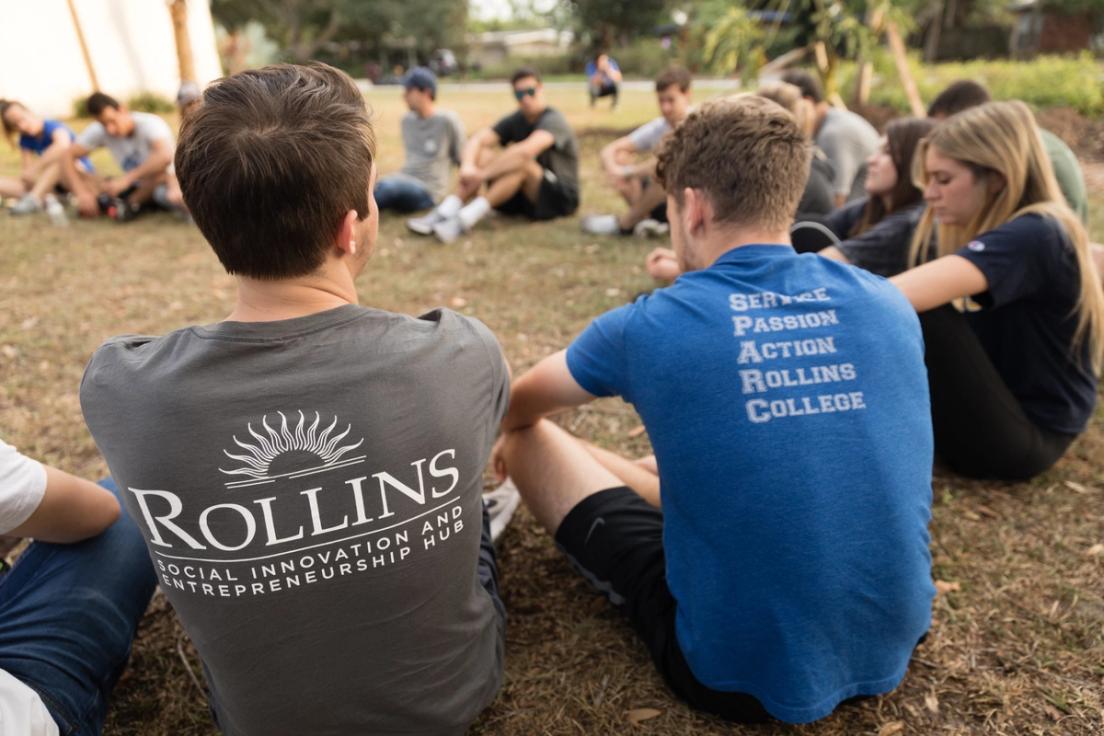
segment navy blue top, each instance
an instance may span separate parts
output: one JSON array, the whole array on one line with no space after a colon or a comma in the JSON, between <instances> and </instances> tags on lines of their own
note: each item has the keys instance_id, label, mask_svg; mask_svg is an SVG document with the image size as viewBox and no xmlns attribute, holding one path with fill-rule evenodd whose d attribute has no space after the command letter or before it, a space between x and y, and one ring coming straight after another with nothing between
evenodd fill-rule
<instances>
[{"instance_id":1,"label":"navy blue top","mask_svg":"<svg viewBox=\"0 0 1104 736\"><path fill-rule=\"evenodd\" d=\"M862 218L869 199L864 197L838 208L830 214L824 224L842 241L837 247L852 264L888 278L908 269L908 258L912 237L924 209L922 201L888 214L877 223L860 234L852 236L851 231Z\"/></svg>"},{"instance_id":2,"label":"navy blue top","mask_svg":"<svg viewBox=\"0 0 1104 736\"><path fill-rule=\"evenodd\" d=\"M988 281L988 290L972 299L983 309L966 314L970 324L1001 377L1030 419L1042 428L1067 435L1083 432L1093 412L1096 399L1097 380L1092 370L1088 340L1077 350L1072 345L1078 317L1075 305L1080 294L1080 273L1072 244L1057 220L1037 214L1023 215L977 237L957 252L980 269Z\"/></svg>"},{"instance_id":3,"label":"navy blue top","mask_svg":"<svg viewBox=\"0 0 1104 736\"><path fill-rule=\"evenodd\" d=\"M889 692L901 681L914 646L928 628L933 594L928 546L933 442L922 338L917 315L900 292L883 279L860 269L779 245L748 245L729 250L708 269L682 274L673 285L599 317L569 346L566 363L578 384L596 396L619 395L633 404L643 420L657 456L662 497L667 583L677 603L676 638L695 677L712 689L753 694L776 719L804 723L826 716L845 698Z\"/></svg>"}]
</instances>

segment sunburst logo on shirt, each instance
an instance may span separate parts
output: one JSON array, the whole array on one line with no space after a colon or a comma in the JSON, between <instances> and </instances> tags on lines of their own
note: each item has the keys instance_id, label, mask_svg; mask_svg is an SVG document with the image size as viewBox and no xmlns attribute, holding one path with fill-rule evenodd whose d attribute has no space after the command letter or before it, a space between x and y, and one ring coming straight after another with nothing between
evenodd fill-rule
<instances>
[{"instance_id":1,"label":"sunburst logo on shirt","mask_svg":"<svg viewBox=\"0 0 1104 736\"><path fill-rule=\"evenodd\" d=\"M284 413L278 412L278 428L269 425L267 414L262 417L260 424L263 431L259 432L249 423L246 427L254 442L243 442L235 435L232 441L245 452L222 451L229 458L242 464L238 467L228 469L218 468L222 473L231 476L241 476L240 480L230 481L225 484L228 489L274 482L280 478L296 478L364 462L366 455L348 457L350 453L363 445L363 438L354 443L345 441L352 430L351 423L340 433L333 433L340 423L336 415L325 429L320 429L322 422L320 412L315 412L314 420L307 426L306 414L300 409L298 422L292 430Z\"/></svg>"}]
</instances>

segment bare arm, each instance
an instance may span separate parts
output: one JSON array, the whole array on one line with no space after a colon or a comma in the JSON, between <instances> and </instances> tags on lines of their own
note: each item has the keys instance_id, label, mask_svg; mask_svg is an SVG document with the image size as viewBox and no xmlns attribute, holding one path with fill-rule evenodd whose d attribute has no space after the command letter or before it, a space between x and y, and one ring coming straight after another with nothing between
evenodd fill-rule
<instances>
[{"instance_id":1,"label":"bare arm","mask_svg":"<svg viewBox=\"0 0 1104 736\"><path fill-rule=\"evenodd\" d=\"M120 181L126 185L121 188L127 188L145 177L158 174L167 169L173 160L173 150L167 139L158 139L151 142L149 156L141 164L125 174Z\"/></svg>"},{"instance_id":2,"label":"bare arm","mask_svg":"<svg viewBox=\"0 0 1104 736\"><path fill-rule=\"evenodd\" d=\"M554 137L550 132L543 130L536 130L524 140L510 146L499 156L494 159L482 172L484 180L494 179L503 174L517 169L525 162L533 160L545 150L551 147L555 141Z\"/></svg>"},{"instance_id":3,"label":"bare arm","mask_svg":"<svg viewBox=\"0 0 1104 736\"><path fill-rule=\"evenodd\" d=\"M61 128L54 131L50 146L44 151L37 161L30 162L30 167L25 157L24 164L24 175L32 180L37 180L44 168L60 160L64 151L68 149L71 143L68 133Z\"/></svg>"},{"instance_id":4,"label":"bare arm","mask_svg":"<svg viewBox=\"0 0 1104 736\"><path fill-rule=\"evenodd\" d=\"M464 145L460 163L461 168L470 167L477 167L478 163L479 155L484 148L494 146L499 144L500 140L493 128L487 127L476 132Z\"/></svg>"},{"instance_id":5,"label":"bare arm","mask_svg":"<svg viewBox=\"0 0 1104 736\"><path fill-rule=\"evenodd\" d=\"M89 149L79 143L73 143L65 150L60 159L63 179L69 188L77 198L88 197L93 195L92 191L81 179L77 172L76 163L82 157L90 153Z\"/></svg>"},{"instance_id":6,"label":"bare arm","mask_svg":"<svg viewBox=\"0 0 1104 736\"><path fill-rule=\"evenodd\" d=\"M566 349L547 357L519 378L513 385L509 410L502 423L502 431L510 431L531 426L545 416L593 401L596 397L583 389L571 375L566 362Z\"/></svg>"},{"instance_id":7,"label":"bare arm","mask_svg":"<svg viewBox=\"0 0 1104 736\"><path fill-rule=\"evenodd\" d=\"M636 152L636 147L629 136L622 136L603 147L600 152L600 160L606 173L611 176L626 176L625 168L618 160L623 155L630 155Z\"/></svg>"},{"instance_id":8,"label":"bare arm","mask_svg":"<svg viewBox=\"0 0 1104 736\"><path fill-rule=\"evenodd\" d=\"M31 537L45 542L62 543L73 543L92 537L102 532L118 518L120 512L119 505L113 494L100 486L52 467L44 466L47 474L47 484L44 496L38 507L24 523L9 532L10 536Z\"/></svg>"},{"instance_id":9,"label":"bare arm","mask_svg":"<svg viewBox=\"0 0 1104 736\"><path fill-rule=\"evenodd\" d=\"M989 288L987 280L983 272L967 259L957 255L950 255L942 257L893 277L890 281L904 293L917 312L924 312L946 304L958 298L976 295L985 292Z\"/></svg>"}]
</instances>

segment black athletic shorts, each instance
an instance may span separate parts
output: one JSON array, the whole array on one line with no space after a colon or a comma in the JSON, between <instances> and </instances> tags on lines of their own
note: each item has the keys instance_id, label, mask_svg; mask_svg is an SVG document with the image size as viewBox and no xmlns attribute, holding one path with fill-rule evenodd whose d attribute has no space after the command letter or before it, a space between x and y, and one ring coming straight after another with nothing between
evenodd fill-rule
<instances>
[{"instance_id":1,"label":"black athletic shorts","mask_svg":"<svg viewBox=\"0 0 1104 736\"><path fill-rule=\"evenodd\" d=\"M771 717L756 698L748 694L713 690L696 680L683 656L675 634L676 603L667 586L665 575L665 557L662 543L663 515L626 486L601 491L584 499L567 514L555 535L556 543L587 581L608 597L610 601L627 615L638 635L646 645L657 669L675 695L695 708L735 722L752 723L770 721Z\"/></svg>"},{"instance_id":2,"label":"black athletic shorts","mask_svg":"<svg viewBox=\"0 0 1104 736\"><path fill-rule=\"evenodd\" d=\"M521 215L533 220L548 220L572 214L578 208L578 197L576 193L566 188L550 170L544 169L536 202L530 201L523 191L519 190L513 197L497 207L498 211L508 215Z\"/></svg>"}]
</instances>

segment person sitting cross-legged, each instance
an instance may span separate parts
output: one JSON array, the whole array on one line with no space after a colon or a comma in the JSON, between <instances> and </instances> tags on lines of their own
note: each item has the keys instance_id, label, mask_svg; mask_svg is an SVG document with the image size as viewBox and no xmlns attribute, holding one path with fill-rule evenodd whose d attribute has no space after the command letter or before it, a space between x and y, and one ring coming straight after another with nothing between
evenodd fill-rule
<instances>
[{"instance_id":1,"label":"person sitting cross-legged","mask_svg":"<svg viewBox=\"0 0 1104 736\"><path fill-rule=\"evenodd\" d=\"M0 732L6 736L65 736L69 734L100 735L108 709L110 696L127 663L135 634L155 587L154 571L141 536L130 516L120 512L116 486L109 478L99 485L30 459L0 439L0 537L34 538L9 571L0 561Z\"/></svg>"},{"instance_id":2,"label":"person sitting cross-legged","mask_svg":"<svg viewBox=\"0 0 1104 736\"><path fill-rule=\"evenodd\" d=\"M200 230L238 286L238 301L226 319L157 337L125 336L110 340L93 354L80 389L85 418L157 563L159 583L204 663L213 711L221 731L238 736L289 734L460 734L494 698L502 681L505 611L498 595L490 523L482 496L483 474L508 397L509 372L493 334L479 321L441 308L418 318L359 305L356 283L378 239L373 132L363 96L351 77L325 64L269 66L220 79L205 89L200 106L185 119L176 158L182 190Z\"/></svg>"},{"instance_id":3,"label":"person sitting cross-legged","mask_svg":"<svg viewBox=\"0 0 1104 736\"><path fill-rule=\"evenodd\" d=\"M458 188L427 215L406 221L409 230L422 235L434 234L441 242L451 242L470 229L493 208L503 213L522 215L532 220L547 220L572 214L578 206L578 146L575 136L563 115L546 104L539 72L523 67L514 73L511 81L519 109L494 124L475 133L464 146ZM495 146L503 146L496 154Z\"/></svg>"},{"instance_id":4,"label":"person sitting cross-legged","mask_svg":"<svg viewBox=\"0 0 1104 736\"><path fill-rule=\"evenodd\" d=\"M609 183L622 196L629 209L618 215L612 214L590 215L582 219L582 229L590 234L631 235L638 224L648 219L655 219L657 225L666 220L665 208L666 194L654 181L654 157L649 156L635 163L631 160L637 155L651 153L668 133L683 120L691 109L690 91L692 78L688 71L680 67L670 67L655 79L655 92L661 115L627 134L606 145L600 152L600 159Z\"/></svg>"},{"instance_id":5,"label":"person sitting cross-legged","mask_svg":"<svg viewBox=\"0 0 1104 736\"><path fill-rule=\"evenodd\" d=\"M933 590L929 549L932 436L919 321L906 299L883 278L828 259L794 253L787 232L808 172L810 148L791 115L773 102L752 95L706 103L671 134L658 155L657 175L667 190L672 242L686 272L673 285L600 316L566 349L545 359L518 379L493 457L497 474L511 477L529 508L582 575L626 614L673 692L694 707L736 721L780 720L802 724L825 717L846 700L891 692L903 679L913 650L929 628ZM544 417L553 412L616 394L635 405L655 449L654 462L635 463L584 444Z\"/></svg>"},{"instance_id":6,"label":"person sitting cross-legged","mask_svg":"<svg viewBox=\"0 0 1104 736\"><path fill-rule=\"evenodd\" d=\"M186 212L173 166L174 140L171 130L163 119L151 113L133 112L124 104L101 92L95 92L88 99L86 105L95 122L86 127L61 157L63 179L66 185L75 196L80 214L86 218L108 213L121 222L132 219L147 203L182 213ZM93 150L106 146L124 174L110 179L80 169L76 163Z\"/></svg>"},{"instance_id":7,"label":"person sitting cross-legged","mask_svg":"<svg viewBox=\"0 0 1104 736\"><path fill-rule=\"evenodd\" d=\"M401 127L405 158L403 169L380 178L375 189L375 197L379 209L407 213L431 208L447 191L450 163L459 164L465 136L463 126L458 115L450 110L436 108L437 80L432 71L424 67L414 67L403 80L403 98L409 110L402 118Z\"/></svg>"},{"instance_id":8,"label":"person sitting cross-legged","mask_svg":"<svg viewBox=\"0 0 1104 736\"><path fill-rule=\"evenodd\" d=\"M0 99L0 126L7 137L14 138L18 133L18 146L23 160L19 177L0 177L0 197L18 197L19 201L11 208L11 215L33 214L47 209L56 191L64 191L60 158L75 139L75 134L61 121L38 116L17 101ZM83 171L92 173L93 169L87 158L80 158L76 165Z\"/></svg>"}]
</instances>

